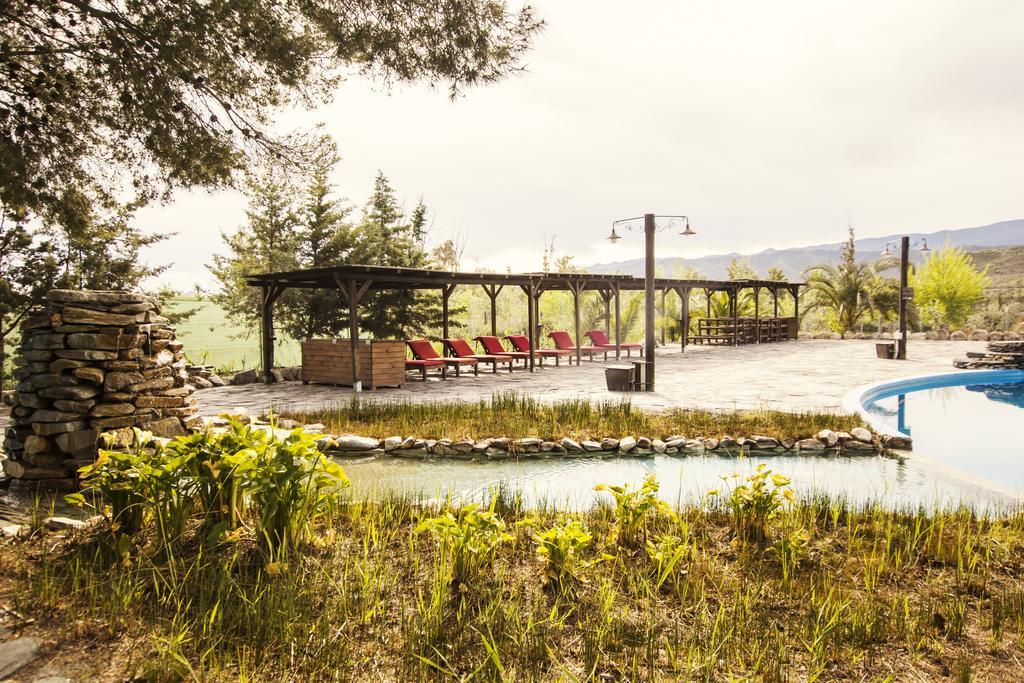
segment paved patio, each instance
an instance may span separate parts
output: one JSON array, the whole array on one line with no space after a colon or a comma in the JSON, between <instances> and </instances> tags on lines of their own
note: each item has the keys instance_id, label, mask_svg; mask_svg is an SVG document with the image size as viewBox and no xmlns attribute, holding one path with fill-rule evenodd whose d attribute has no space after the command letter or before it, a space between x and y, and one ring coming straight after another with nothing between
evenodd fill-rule
<instances>
[{"instance_id":1,"label":"paved patio","mask_svg":"<svg viewBox=\"0 0 1024 683\"><path fill-rule=\"evenodd\" d=\"M457 379L408 382L403 389L386 389L361 393L362 400L473 401L488 397L495 392L519 392L550 401L585 398L596 401L617 401L627 397L635 406L653 409L675 407L721 410L767 408L787 411L840 410L843 396L855 386L911 375L953 371L952 360L970 350L984 350L984 342L926 341L911 343L907 362L876 359L873 341L802 340L794 342L734 347L690 346L683 355L676 346L662 349L657 354L657 392L623 394L606 391L602 362L583 361L582 366L545 367L532 374L526 371L492 373L481 370L480 376L465 375ZM282 384L233 386L202 390L195 394L202 415L213 415L239 406L255 413L269 408L298 410L318 408L348 401L353 395L352 389L287 382Z\"/></svg>"}]
</instances>

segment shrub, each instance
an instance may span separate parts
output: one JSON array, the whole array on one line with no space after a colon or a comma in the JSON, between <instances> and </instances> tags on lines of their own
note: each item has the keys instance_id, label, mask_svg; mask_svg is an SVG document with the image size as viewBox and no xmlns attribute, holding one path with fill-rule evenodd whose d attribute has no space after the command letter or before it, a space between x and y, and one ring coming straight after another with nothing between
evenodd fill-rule
<instances>
[{"instance_id":1,"label":"shrub","mask_svg":"<svg viewBox=\"0 0 1024 683\"><path fill-rule=\"evenodd\" d=\"M788 487L792 480L780 474L773 474L763 463L758 465L755 472L746 478L744 482L731 488L725 500L725 504L731 515L733 529L739 539L764 545L768 538L768 523L778 512L786 501L793 502L793 491ZM739 474L732 474L722 479L739 479ZM712 490L708 495L719 495L719 490Z\"/></svg>"},{"instance_id":2,"label":"shrub","mask_svg":"<svg viewBox=\"0 0 1024 683\"><path fill-rule=\"evenodd\" d=\"M440 540L446 563L450 561L453 587L472 584L485 571L492 567L498 546L513 537L505 531L506 525L493 510L494 500L489 509L482 509L476 504L467 505L458 510L458 516L449 511L442 515L424 520L416 529L417 534L428 531Z\"/></svg>"},{"instance_id":3,"label":"shrub","mask_svg":"<svg viewBox=\"0 0 1024 683\"><path fill-rule=\"evenodd\" d=\"M574 519L566 521L535 535L538 556L544 563L544 575L545 583L555 589L571 591L581 578L581 570L592 564L582 560L581 553L592 542L592 536L582 522Z\"/></svg>"},{"instance_id":4,"label":"shrub","mask_svg":"<svg viewBox=\"0 0 1024 683\"><path fill-rule=\"evenodd\" d=\"M315 437L298 429L281 439L272 433L233 421L226 430L211 430L177 439L164 445L147 433L135 429L133 447L127 451L102 449L96 462L79 470L86 492L68 496L68 502L87 506L90 492L97 497L115 532L136 533L153 522L164 545L180 538L188 521L198 515L211 540L248 522L252 525L263 548L275 558L307 539L313 524L331 512L341 490L350 484L342 468L315 449Z\"/></svg>"},{"instance_id":5,"label":"shrub","mask_svg":"<svg viewBox=\"0 0 1024 683\"><path fill-rule=\"evenodd\" d=\"M639 490L633 489L629 484L611 486L600 484L594 488L599 491L609 490L615 501L615 529L618 540L623 546L634 547L646 536L648 520L660 513L671 514L671 510L666 503L658 498L659 485L654 475L648 475Z\"/></svg>"}]
</instances>

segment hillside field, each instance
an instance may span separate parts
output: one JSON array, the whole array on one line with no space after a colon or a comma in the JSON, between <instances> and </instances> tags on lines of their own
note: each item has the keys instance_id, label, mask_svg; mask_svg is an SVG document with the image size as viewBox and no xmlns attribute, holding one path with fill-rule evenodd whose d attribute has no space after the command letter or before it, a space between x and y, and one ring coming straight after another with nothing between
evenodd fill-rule
<instances>
[{"instance_id":1,"label":"hillside field","mask_svg":"<svg viewBox=\"0 0 1024 683\"><path fill-rule=\"evenodd\" d=\"M195 315L177 326L177 337L183 342L186 356L193 364L210 364L220 368L235 370L257 367L260 362L259 332L254 328L246 337L246 330L229 320L223 310L216 303L191 297L183 297L172 300L169 310L175 311L198 309ZM300 363L299 343L291 339L284 340L280 339L274 355L278 365L294 365ZM279 332L278 337L284 336Z\"/></svg>"}]
</instances>

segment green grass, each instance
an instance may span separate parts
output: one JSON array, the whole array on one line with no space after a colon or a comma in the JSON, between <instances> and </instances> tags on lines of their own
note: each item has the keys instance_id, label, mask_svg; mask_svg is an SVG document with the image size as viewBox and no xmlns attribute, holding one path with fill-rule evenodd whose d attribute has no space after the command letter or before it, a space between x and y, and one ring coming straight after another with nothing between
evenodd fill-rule
<instances>
[{"instance_id":1,"label":"green grass","mask_svg":"<svg viewBox=\"0 0 1024 683\"><path fill-rule=\"evenodd\" d=\"M177 336L184 344L185 353L192 363L209 364L219 368L238 370L256 367L260 362L260 354L258 330L253 330L249 336L245 336L246 330L228 320L223 310L216 303L191 297L183 297L171 301L169 311L198 309L195 315L176 327ZM279 340L275 350L276 364L283 366L298 365L301 361L299 343L285 338L278 332Z\"/></svg>"},{"instance_id":2,"label":"green grass","mask_svg":"<svg viewBox=\"0 0 1024 683\"><path fill-rule=\"evenodd\" d=\"M676 409L653 411L634 409L629 402L594 403L584 400L544 403L528 395L497 394L479 402L414 403L405 401L383 402L354 401L325 409L284 415L308 423L324 423L331 434L354 433L382 438L393 435L427 438L474 439L503 436L511 438L534 437L549 439L618 437L627 435L663 438L672 435L714 437L763 435L778 438L806 438L823 429L846 430L863 424L859 417L845 414L750 411L719 412Z\"/></svg>"},{"instance_id":3,"label":"green grass","mask_svg":"<svg viewBox=\"0 0 1024 683\"><path fill-rule=\"evenodd\" d=\"M524 511L513 494L498 491L485 533L474 531L465 512L451 508L461 541L417 528L449 508L402 498L350 503L286 564L266 565L250 534L212 548L188 538L172 556L156 550L145 534L117 545L103 529L70 539L44 535L0 548L0 572L7 611L33 621L23 632L38 635L83 678L102 680L413 680L619 680L772 681L1017 680L1024 636L1024 516L980 517L968 511L889 511L877 506L853 508L841 500L811 497L772 517L765 545L739 542L725 508L697 506L646 515L638 538L627 544L619 533L616 508L606 504L572 516L554 509ZM460 556L473 543L484 543L482 561L453 575ZM538 554L538 534L545 530L545 556ZM646 541L673 557L671 562L648 548ZM788 543L801 531L807 542Z\"/></svg>"}]
</instances>

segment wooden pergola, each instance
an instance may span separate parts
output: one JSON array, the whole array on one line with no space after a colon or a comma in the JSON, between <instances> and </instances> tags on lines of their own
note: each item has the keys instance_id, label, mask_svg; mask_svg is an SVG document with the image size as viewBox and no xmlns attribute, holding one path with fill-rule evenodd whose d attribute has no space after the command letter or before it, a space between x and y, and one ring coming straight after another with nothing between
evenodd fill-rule
<instances>
[{"instance_id":1,"label":"wooden pergola","mask_svg":"<svg viewBox=\"0 0 1024 683\"><path fill-rule=\"evenodd\" d=\"M288 289L336 289L348 303L349 332L352 349L352 377L357 377L358 336L358 306L367 293L376 290L436 290L440 292L442 305L442 337L449 336L449 304L451 296L459 286L481 286L489 298L491 307L491 335L497 335L497 300L504 288L520 288L527 296L528 337L531 349L539 348L537 325L540 298L547 291L567 291L572 293L577 363L580 359L581 336L580 319L580 298L584 291L598 291L605 306L606 333L618 347L620 338L620 300L622 291L644 290L644 278L625 275L594 273L475 273L360 265L343 265L324 268L246 275L247 285L262 289L262 353L263 377L268 384L273 382L274 351L273 310L275 301ZM685 350L688 340L690 294L695 290L702 290L707 297L709 316L711 297L717 293L726 293L733 322L739 321L737 301L741 291L754 291L755 319L760 317L758 295L762 289L770 291L773 297L774 315L778 317L779 293L788 292L794 300L794 317L799 317L799 283L765 280L720 280L655 278L655 290L661 292L663 313L666 293L676 292L680 298L681 347ZM737 323L733 328L733 345L738 343ZM529 361L530 372L536 370L532 354ZM611 324L614 309L614 331Z\"/></svg>"}]
</instances>

